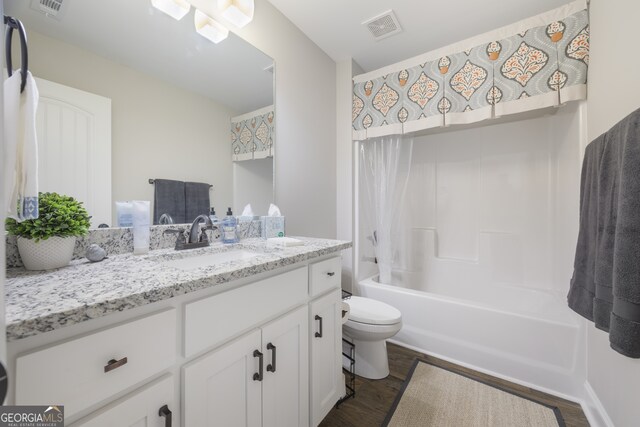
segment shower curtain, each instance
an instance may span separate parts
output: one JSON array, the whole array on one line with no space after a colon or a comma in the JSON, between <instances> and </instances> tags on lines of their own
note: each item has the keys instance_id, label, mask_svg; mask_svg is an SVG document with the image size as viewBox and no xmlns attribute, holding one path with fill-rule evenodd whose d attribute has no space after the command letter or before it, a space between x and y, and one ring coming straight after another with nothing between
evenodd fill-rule
<instances>
[{"instance_id":1,"label":"shower curtain","mask_svg":"<svg viewBox=\"0 0 640 427\"><path fill-rule=\"evenodd\" d=\"M360 160L361 182L365 201L363 209L369 235L373 243L379 270L379 282L391 285L391 272L398 253L398 249L404 246L403 230L400 214L402 202L405 195L409 177L413 144L413 138L400 135L391 135L370 139L360 143Z\"/></svg>"}]
</instances>

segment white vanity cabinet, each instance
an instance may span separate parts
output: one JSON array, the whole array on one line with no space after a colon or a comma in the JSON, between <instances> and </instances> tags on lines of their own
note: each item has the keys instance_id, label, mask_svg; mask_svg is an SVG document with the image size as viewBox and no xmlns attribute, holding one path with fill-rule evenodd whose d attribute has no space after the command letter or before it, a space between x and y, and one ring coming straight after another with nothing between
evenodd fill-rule
<instances>
[{"instance_id":1,"label":"white vanity cabinet","mask_svg":"<svg viewBox=\"0 0 640 427\"><path fill-rule=\"evenodd\" d=\"M221 426L237 426L256 427L262 425L261 402L261 383L253 378L259 367L254 354L262 348L261 331L257 330L225 346L208 354L185 367L183 374L184 381L183 390L184 426L210 426L216 423Z\"/></svg>"},{"instance_id":2,"label":"white vanity cabinet","mask_svg":"<svg viewBox=\"0 0 640 427\"><path fill-rule=\"evenodd\" d=\"M137 427L141 426L150 427L170 427L176 424L174 418L177 404L174 400L174 380L172 376L167 375L132 394L114 403L71 426L72 427Z\"/></svg>"},{"instance_id":3,"label":"white vanity cabinet","mask_svg":"<svg viewBox=\"0 0 640 427\"><path fill-rule=\"evenodd\" d=\"M305 305L299 309L269 324L262 329L262 335L265 369L262 384L262 401L263 427L300 426L309 426L309 361L308 328L308 307Z\"/></svg>"},{"instance_id":4,"label":"white vanity cabinet","mask_svg":"<svg viewBox=\"0 0 640 427\"><path fill-rule=\"evenodd\" d=\"M185 426L236 426L291 427L308 425L308 369L307 306L303 306L264 326L245 335L220 349L214 350L184 367L184 414Z\"/></svg>"},{"instance_id":5,"label":"white vanity cabinet","mask_svg":"<svg viewBox=\"0 0 640 427\"><path fill-rule=\"evenodd\" d=\"M65 406L65 417L71 417L84 410L165 370L175 364L176 309L167 309L154 314L82 336L17 357L16 364L16 377L15 398L16 404L45 405L60 404Z\"/></svg>"},{"instance_id":6,"label":"white vanity cabinet","mask_svg":"<svg viewBox=\"0 0 640 427\"><path fill-rule=\"evenodd\" d=\"M9 343L9 360L15 367L15 386L10 393L8 404L64 404L66 421L71 426L97 427L109 426L196 427L219 426L300 427L317 425L342 395L340 258L325 256L242 279L224 287L213 287L209 292L189 293L84 323Z\"/></svg>"},{"instance_id":7,"label":"white vanity cabinet","mask_svg":"<svg viewBox=\"0 0 640 427\"><path fill-rule=\"evenodd\" d=\"M315 300L310 303L311 339L310 352L310 380L311 414L312 426L318 425L344 393L344 382L342 374L342 335L341 312L341 292L338 288L328 294Z\"/></svg>"}]
</instances>

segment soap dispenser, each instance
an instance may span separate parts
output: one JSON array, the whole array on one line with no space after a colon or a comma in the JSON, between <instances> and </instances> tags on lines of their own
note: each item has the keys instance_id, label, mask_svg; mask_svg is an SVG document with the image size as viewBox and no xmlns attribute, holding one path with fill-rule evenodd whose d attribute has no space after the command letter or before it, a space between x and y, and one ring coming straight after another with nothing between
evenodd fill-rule
<instances>
[{"instance_id":1,"label":"soap dispenser","mask_svg":"<svg viewBox=\"0 0 640 427\"><path fill-rule=\"evenodd\" d=\"M216 217L215 209L214 207L211 207L209 216L212 223L215 225L219 222L217 215Z\"/></svg>"},{"instance_id":2,"label":"soap dispenser","mask_svg":"<svg viewBox=\"0 0 640 427\"><path fill-rule=\"evenodd\" d=\"M227 216L222 220L222 239L223 243L227 244L238 243L237 230L237 221L232 212L231 208L229 207L227 212Z\"/></svg>"}]
</instances>

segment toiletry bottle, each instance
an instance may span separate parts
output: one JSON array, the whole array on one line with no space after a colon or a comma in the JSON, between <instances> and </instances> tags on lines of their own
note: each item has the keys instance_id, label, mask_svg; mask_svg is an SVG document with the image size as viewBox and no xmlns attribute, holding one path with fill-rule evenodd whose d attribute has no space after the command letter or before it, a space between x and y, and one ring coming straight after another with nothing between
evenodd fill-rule
<instances>
[{"instance_id":1,"label":"toiletry bottle","mask_svg":"<svg viewBox=\"0 0 640 427\"><path fill-rule=\"evenodd\" d=\"M214 207L211 207L210 210L210 215L209 215L211 222L215 225L217 224L219 220L217 216L216 215Z\"/></svg>"},{"instance_id":2,"label":"toiletry bottle","mask_svg":"<svg viewBox=\"0 0 640 427\"><path fill-rule=\"evenodd\" d=\"M227 212L227 216L223 219L222 224L222 240L224 244L238 243L237 232L237 221L232 212L231 208L229 207Z\"/></svg>"}]
</instances>

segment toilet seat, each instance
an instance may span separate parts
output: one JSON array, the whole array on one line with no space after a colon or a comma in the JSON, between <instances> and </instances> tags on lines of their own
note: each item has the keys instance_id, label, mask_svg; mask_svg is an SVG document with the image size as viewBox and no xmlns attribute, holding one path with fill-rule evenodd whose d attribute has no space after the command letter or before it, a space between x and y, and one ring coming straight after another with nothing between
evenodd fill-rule
<instances>
[{"instance_id":1,"label":"toilet seat","mask_svg":"<svg viewBox=\"0 0 640 427\"><path fill-rule=\"evenodd\" d=\"M357 296L353 296L346 300L350 307L350 312L348 316L349 321L372 325L393 325L401 322L401 314L399 310L387 304L377 300Z\"/></svg>"}]
</instances>

